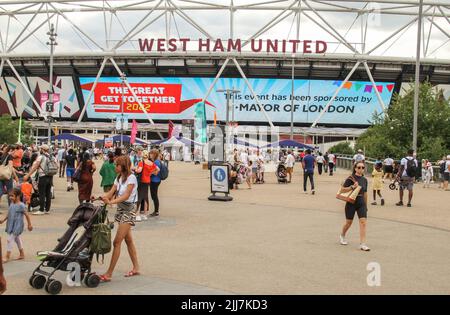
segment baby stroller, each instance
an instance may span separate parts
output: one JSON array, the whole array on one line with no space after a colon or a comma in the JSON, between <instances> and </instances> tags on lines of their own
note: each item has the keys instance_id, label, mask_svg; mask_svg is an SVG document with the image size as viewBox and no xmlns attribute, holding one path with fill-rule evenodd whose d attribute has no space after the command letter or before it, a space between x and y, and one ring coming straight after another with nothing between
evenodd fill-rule
<instances>
[{"instance_id":1,"label":"baby stroller","mask_svg":"<svg viewBox=\"0 0 450 315\"><path fill-rule=\"evenodd\" d=\"M41 289L45 287L47 293L55 295L61 291L62 287L62 282L52 278L57 270L64 271L73 271L68 274L66 282L70 284L80 279L88 288L96 288L100 282L100 277L91 271L91 265L94 254L89 252L89 248L91 241L91 237L94 224L104 223L107 217L106 205L96 206L91 203L85 203L77 207L68 221L69 228L62 237L58 239L58 245L51 251L37 252L38 257L42 262L33 272L29 280L30 285L36 289ZM74 273L79 271L80 278L77 280L78 274Z\"/></svg>"},{"instance_id":2,"label":"baby stroller","mask_svg":"<svg viewBox=\"0 0 450 315\"><path fill-rule=\"evenodd\" d=\"M240 164L236 166L237 177L236 182L238 184L242 184L246 180L247 174L247 170L245 166L246 165Z\"/></svg>"},{"instance_id":3,"label":"baby stroller","mask_svg":"<svg viewBox=\"0 0 450 315\"><path fill-rule=\"evenodd\" d=\"M36 181L32 181L33 191L30 198L30 207L29 209L30 211L40 206L39 192L38 189L38 182Z\"/></svg>"},{"instance_id":4,"label":"baby stroller","mask_svg":"<svg viewBox=\"0 0 450 315\"><path fill-rule=\"evenodd\" d=\"M287 170L283 163L280 163L277 168L275 174L276 172L276 178L277 176L278 183L287 183Z\"/></svg>"},{"instance_id":5,"label":"baby stroller","mask_svg":"<svg viewBox=\"0 0 450 315\"><path fill-rule=\"evenodd\" d=\"M392 190L398 190L399 184L399 180L397 178L393 178L395 179L389 184L389 188Z\"/></svg>"}]
</instances>

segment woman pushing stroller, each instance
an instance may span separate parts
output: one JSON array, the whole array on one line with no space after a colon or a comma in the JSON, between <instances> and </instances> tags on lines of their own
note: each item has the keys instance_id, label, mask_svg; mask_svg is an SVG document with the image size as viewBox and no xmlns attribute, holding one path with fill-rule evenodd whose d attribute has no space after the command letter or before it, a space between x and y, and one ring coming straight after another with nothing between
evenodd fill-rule
<instances>
[{"instance_id":1,"label":"woman pushing stroller","mask_svg":"<svg viewBox=\"0 0 450 315\"><path fill-rule=\"evenodd\" d=\"M140 274L136 248L132 236L131 227L135 225L136 214L135 213L135 207L137 199L137 189L138 185L136 177L131 173L131 162L128 156L120 156L115 160L117 177L110 191L100 197L105 204L117 204L117 211L115 215L115 220L119 225L113 244L113 250L110 265L106 273L100 276L101 282L107 282L111 281L113 272L120 256L121 250L121 243L125 240L132 263L133 268L123 276L128 277L135 276Z\"/></svg>"}]
</instances>

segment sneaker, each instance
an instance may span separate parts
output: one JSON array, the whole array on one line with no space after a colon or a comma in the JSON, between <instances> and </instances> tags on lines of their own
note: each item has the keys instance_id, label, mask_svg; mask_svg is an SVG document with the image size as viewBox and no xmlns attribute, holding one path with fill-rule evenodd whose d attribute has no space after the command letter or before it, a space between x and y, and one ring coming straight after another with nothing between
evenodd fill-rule
<instances>
[{"instance_id":1,"label":"sneaker","mask_svg":"<svg viewBox=\"0 0 450 315\"><path fill-rule=\"evenodd\" d=\"M404 205L403 202L399 201L401 202L396 203L396 206L403 206Z\"/></svg>"},{"instance_id":2,"label":"sneaker","mask_svg":"<svg viewBox=\"0 0 450 315\"><path fill-rule=\"evenodd\" d=\"M411 203L409 203L408 202L407 207L412 207Z\"/></svg>"},{"instance_id":3,"label":"sneaker","mask_svg":"<svg viewBox=\"0 0 450 315\"><path fill-rule=\"evenodd\" d=\"M137 222L141 222L142 220L140 215L137 215L135 221Z\"/></svg>"},{"instance_id":4,"label":"sneaker","mask_svg":"<svg viewBox=\"0 0 450 315\"><path fill-rule=\"evenodd\" d=\"M44 213L45 215L49 215L51 213L49 211L45 211Z\"/></svg>"},{"instance_id":5,"label":"sneaker","mask_svg":"<svg viewBox=\"0 0 450 315\"><path fill-rule=\"evenodd\" d=\"M370 204L372 205L377 205L377 202L375 201Z\"/></svg>"},{"instance_id":6,"label":"sneaker","mask_svg":"<svg viewBox=\"0 0 450 315\"><path fill-rule=\"evenodd\" d=\"M370 251L370 248L365 244L360 244L360 250L365 251Z\"/></svg>"},{"instance_id":7,"label":"sneaker","mask_svg":"<svg viewBox=\"0 0 450 315\"><path fill-rule=\"evenodd\" d=\"M346 239L344 238L346 237L341 235L339 236L340 240L340 244L343 245L348 245L348 243Z\"/></svg>"},{"instance_id":8,"label":"sneaker","mask_svg":"<svg viewBox=\"0 0 450 315\"><path fill-rule=\"evenodd\" d=\"M308 194L308 192L306 191L304 191L304 194Z\"/></svg>"},{"instance_id":9,"label":"sneaker","mask_svg":"<svg viewBox=\"0 0 450 315\"><path fill-rule=\"evenodd\" d=\"M156 217L154 216L159 216L159 212L154 212L149 216Z\"/></svg>"},{"instance_id":10,"label":"sneaker","mask_svg":"<svg viewBox=\"0 0 450 315\"><path fill-rule=\"evenodd\" d=\"M381 204L383 207L385 203L384 199L381 199Z\"/></svg>"},{"instance_id":11,"label":"sneaker","mask_svg":"<svg viewBox=\"0 0 450 315\"><path fill-rule=\"evenodd\" d=\"M148 220L148 216L146 215L141 215L141 219L144 221L147 221Z\"/></svg>"},{"instance_id":12,"label":"sneaker","mask_svg":"<svg viewBox=\"0 0 450 315\"><path fill-rule=\"evenodd\" d=\"M32 213L34 215L42 215L45 213L41 211L37 211Z\"/></svg>"},{"instance_id":13,"label":"sneaker","mask_svg":"<svg viewBox=\"0 0 450 315\"><path fill-rule=\"evenodd\" d=\"M315 191L313 189L311 192L312 195L315 195Z\"/></svg>"},{"instance_id":14,"label":"sneaker","mask_svg":"<svg viewBox=\"0 0 450 315\"><path fill-rule=\"evenodd\" d=\"M67 187L67 192L70 192L71 190L71 188L69 187Z\"/></svg>"}]
</instances>

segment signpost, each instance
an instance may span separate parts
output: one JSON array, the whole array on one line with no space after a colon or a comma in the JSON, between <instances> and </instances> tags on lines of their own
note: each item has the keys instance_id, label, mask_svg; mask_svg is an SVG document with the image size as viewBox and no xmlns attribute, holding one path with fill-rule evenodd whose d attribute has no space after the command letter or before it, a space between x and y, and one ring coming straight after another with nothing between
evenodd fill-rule
<instances>
[{"instance_id":1,"label":"signpost","mask_svg":"<svg viewBox=\"0 0 450 315\"><path fill-rule=\"evenodd\" d=\"M211 193L213 194L208 197L208 200L215 201L232 201L233 199L229 194L229 170L228 165L224 164L213 164L210 169L211 187ZM225 195L215 195L218 193L222 193Z\"/></svg>"}]
</instances>

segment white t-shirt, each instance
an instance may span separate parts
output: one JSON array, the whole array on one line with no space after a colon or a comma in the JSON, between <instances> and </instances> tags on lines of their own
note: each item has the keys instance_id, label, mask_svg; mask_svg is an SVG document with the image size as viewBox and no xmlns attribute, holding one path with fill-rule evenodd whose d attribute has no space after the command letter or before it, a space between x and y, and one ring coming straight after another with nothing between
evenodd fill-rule
<instances>
[{"instance_id":1,"label":"white t-shirt","mask_svg":"<svg viewBox=\"0 0 450 315\"><path fill-rule=\"evenodd\" d=\"M450 169L449 171L450 165L450 160L447 160L445 165L446 165L444 173L445 172L446 173L450 173Z\"/></svg>"},{"instance_id":2,"label":"white t-shirt","mask_svg":"<svg viewBox=\"0 0 450 315\"><path fill-rule=\"evenodd\" d=\"M365 160L365 156L363 154L357 153L359 154L355 154L353 158L354 161L356 162L360 162Z\"/></svg>"},{"instance_id":3,"label":"white t-shirt","mask_svg":"<svg viewBox=\"0 0 450 315\"><path fill-rule=\"evenodd\" d=\"M288 154L286 158L286 167L293 167L295 162L295 159L293 155L292 154Z\"/></svg>"},{"instance_id":4,"label":"white t-shirt","mask_svg":"<svg viewBox=\"0 0 450 315\"><path fill-rule=\"evenodd\" d=\"M333 154L329 154L328 153L329 163L333 163L334 165L335 155Z\"/></svg>"},{"instance_id":5,"label":"white t-shirt","mask_svg":"<svg viewBox=\"0 0 450 315\"><path fill-rule=\"evenodd\" d=\"M63 155L65 151L66 150L62 148L60 149L59 149L57 153L57 157L58 161L62 161L63 159Z\"/></svg>"},{"instance_id":6,"label":"white t-shirt","mask_svg":"<svg viewBox=\"0 0 450 315\"><path fill-rule=\"evenodd\" d=\"M319 163L324 163L325 161L324 157L322 156L317 156L316 158L316 162Z\"/></svg>"},{"instance_id":7,"label":"white t-shirt","mask_svg":"<svg viewBox=\"0 0 450 315\"><path fill-rule=\"evenodd\" d=\"M406 171L407 169L407 161L410 160L414 159L414 160L416 167L418 167L418 163L417 160L412 157L406 157L401 160L401 166L404 166L404 170L402 174L402 176L408 176Z\"/></svg>"},{"instance_id":8,"label":"white t-shirt","mask_svg":"<svg viewBox=\"0 0 450 315\"><path fill-rule=\"evenodd\" d=\"M395 161L391 158L387 158L384 160L384 164L387 166L392 166L394 162Z\"/></svg>"},{"instance_id":9,"label":"white t-shirt","mask_svg":"<svg viewBox=\"0 0 450 315\"><path fill-rule=\"evenodd\" d=\"M128 185L133 184L133 189L129 197L126 201L132 203L136 202L137 200L137 192L138 184L135 175L131 174L127 179L125 183L122 183L122 180L120 180L120 183L116 177L114 184L116 186L117 192L117 197L120 197L124 195L127 189Z\"/></svg>"}]
</instances>

